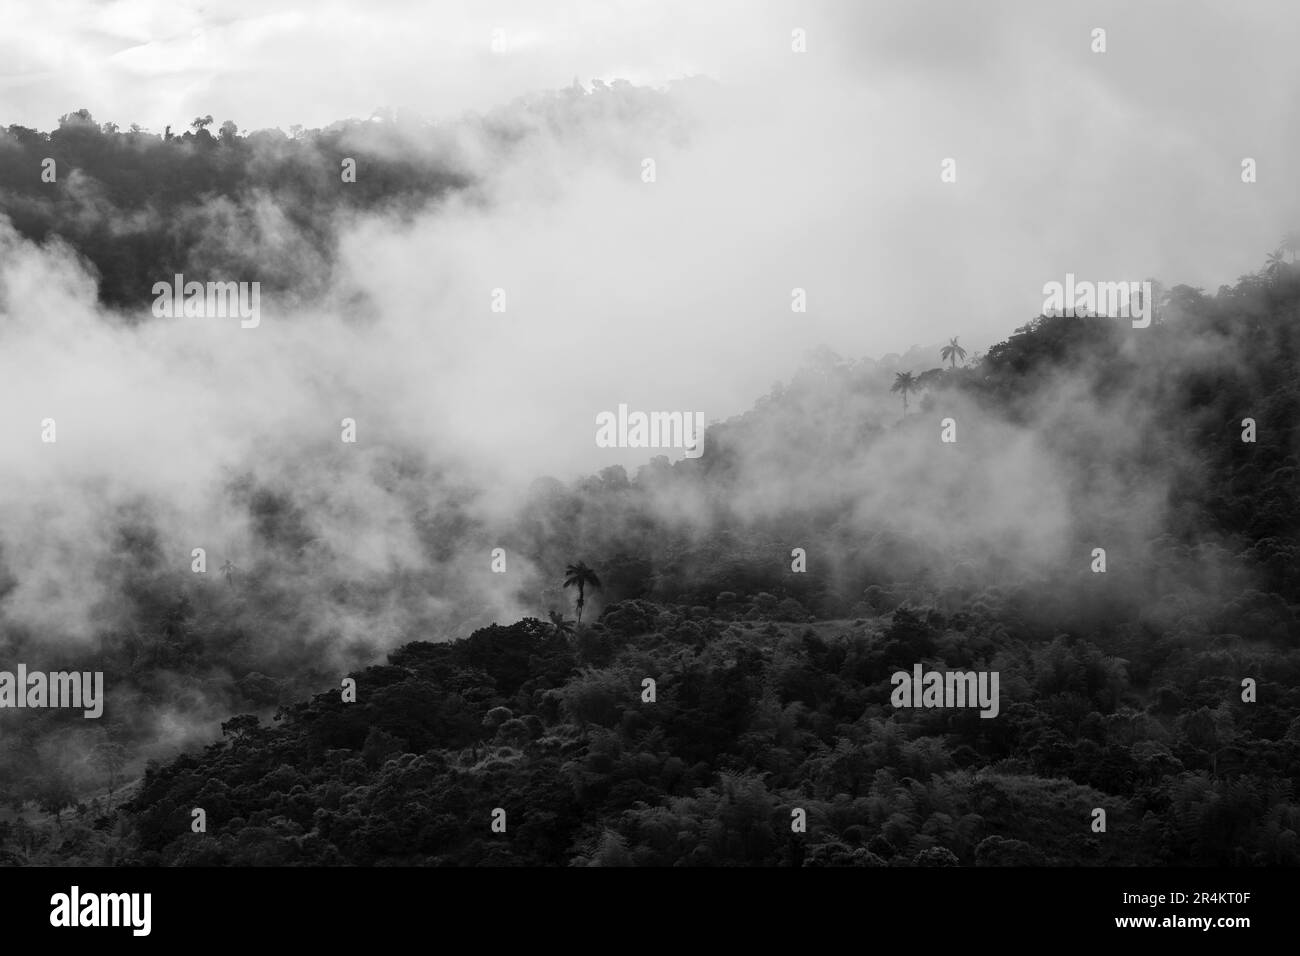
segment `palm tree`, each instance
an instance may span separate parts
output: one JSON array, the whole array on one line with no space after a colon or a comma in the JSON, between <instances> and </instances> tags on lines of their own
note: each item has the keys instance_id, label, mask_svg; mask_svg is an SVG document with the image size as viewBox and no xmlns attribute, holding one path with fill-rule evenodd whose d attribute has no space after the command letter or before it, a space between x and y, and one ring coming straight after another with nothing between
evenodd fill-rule
<instances>
[{"instance_id":1,"label":"palm tree","mask_svg":"<svg viewBox=\"0 0 1300 956\"><path fill-rule=\"evenodd\" d=\"M1266 265L1263 271L1270 279L1276 280L1286 270L1287 264L1284 255L1284 250L1280 248L1268 255Z\"/></svg>"},{"instance_id":2,"label":"palm tree","mask_svg":"<svg viewBox=\"0 0 1300 956\"><path fill-rule=\"evenodd\" d=\"M576 604L577 616L577 624L581 626L582 611L585 604L585 589L588 585L599 590L602 586L595 572L580 560L577 564L569 565L566 569L566 576L563 587L567 588L572 585L576 585L578 589L578 596Z\"/></svg>"},{"instance_id":3,"label":"palm tree","mask_svg":"<svg viewBox=\"0 0 1300 956\"><path fill-rule=\"evenodd\" d=\"M908 393L917 389L917 382L911 371L896 373L896 379L890 390L892 392L897 392L902 394L904 409L904 413L906 416L908 405L907 399Z\"/></svg>"},{"instance_id":4,"label":"palm tree","mask_svg":"<svg viewBox=\"0 0 1300 956\"><path fill-rule=\"evenodd\" d=\"M1282 241L1281 247L1290 253L1294 263L1297 252L1300 251L1300 230L1293 230L1288 232Z\"/></svg>"},{"instance_id":5,"label":"palm tree","mask_svg":"<svg viewBox=\"0 0 1300 956\"><path fill-rule=\"evenodd\" d=\"M555 635L566 636L573 632L573 622L565 619L560 611L553 609L549 610L549 616Z\"/></svg>"},{"instance_id":6,"label":"palm tree","mask_svg":"<svg viewBox=\"0 0 1300 956\"><path fill-rule=\"evenodd\" d=\"M958 343L958 337L954 337L950 339L949 344L941 349L941 360L950 360L950 367L955 368L955 361L960 358L964 363L967 353Z\"/></svg>"}]
</instances>

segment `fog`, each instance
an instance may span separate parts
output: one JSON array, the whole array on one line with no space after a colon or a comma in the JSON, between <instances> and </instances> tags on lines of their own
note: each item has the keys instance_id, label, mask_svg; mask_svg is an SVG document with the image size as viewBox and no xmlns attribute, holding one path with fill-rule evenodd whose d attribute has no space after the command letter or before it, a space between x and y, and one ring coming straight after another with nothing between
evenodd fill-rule
<instances>
[{"instance_id":1,"label":"fog","mask_svg":"<svg viewBox=\"0 0 1300 956\"><path fill-rule=\"evenodd\" d=\"M931 368L948 336L983 350L1039 313L1043 284L1065 276L1216 286L1253 266L1299 211L1281 170L1300 144L1289 124L1247 125L1239 98L1266 99L1252 115L1284 115L1296 67L1281 49L1292 7L1254 5L1229 25L1203 9L1169 19L1170 7L1084 6L1049 21L1026 3L974 9L932 5L939 27L914 9L834 5L679 4L563 5L543 24L526 4L454 5L380 23L341 3L330 18L289 5L229 10L227 20L146 3L66 5L78 27L35 22L0 43L0 54L26 49L0 88L0 121L50 128L59 114L86 105L99 120L182 128L196 112L234 118L243 127L321 125L383 105L397 109L390 155L432 155L469 175L471 184L421 208L316 217L338 240L335 261L316 258L289 216L260 194L194 200L212 234L186 278L244 281L245 275L199 274L224 262L256 262L290 279L289 289L263 297L260 326L242 330L237 319L153 319L144 289L138 311L102 307L91 270L61 243L34 244L0 223L0 552L6 584L0 610L10 649L32 654L91 651L110 633L148 628L130 582L191 594L205 615L249 632L259 673L291 681L303 666L344 671L411 639L461 637L467 627L542 613L534 596L562 572L512 552L505 581L489 572L490 551L527 517L527 489L542 474L569 481L618 463L633 471L660 451L595 447L596 415L617 409L702 412L708 422L728 421L799 370L818 344L852 358L927 349ZM768 418L742 434L731 509L751 520L848 498L845 529L865 535L885 526L937 546L994 579L1076 559L1069 549L1095 530L1123 546L1154 532L1175 464L1139 489L1103 476L1090 485L1051 442L1056 430L1095 435L1100 461L1141 445L1153 428L1140 395L1095 403L1086 390L1095 369L1047 384L1030 422L993 421L969 404L942 405L901 427L887 361L866 393L818 392L795 419ZM163 698L137 703L160 741L202 733L250 699L216 668L202 689L179 678ZM61 185L86 214L136 231L159 227L146 209L125 217L93 183L73 173ZM711 506L696 489L654 496L664 523L707 529ZM790 452L809 433L847 442L863 418L880 434L862 453ZM593 91L592 78L623 76L667 91L641 99ZM34 29L100 55L75 68L54 43L26 44ZM1231 52L1209 56L1198 37L1207 28L1243 31ZM533 110L512 99L568 85L576 72L581 85ZM198 31L211 58L200 68L176 50ZM497 58L486 46L497 21L518 44ZM1090 54L1087 31L1110 24L1111 52ZM937 442L943 416L959 422L955 449ZM1260 182L1240 182L1240 157L1258 157ZM137 711L131 691L109 689L109 707ZM808 28L808 53L790 52L791 28ZM191 575L191 550L207 549L207 575ZM940 182L940 160L957 158L958 182ZM356 420L358 442L340 441L342 419ZM793 289L807 290L807 312L791 311ZM56 421L57 442L42 442L43 419ZM512 146L489 131L516 123Z\"/></svg>"}]
</instances>

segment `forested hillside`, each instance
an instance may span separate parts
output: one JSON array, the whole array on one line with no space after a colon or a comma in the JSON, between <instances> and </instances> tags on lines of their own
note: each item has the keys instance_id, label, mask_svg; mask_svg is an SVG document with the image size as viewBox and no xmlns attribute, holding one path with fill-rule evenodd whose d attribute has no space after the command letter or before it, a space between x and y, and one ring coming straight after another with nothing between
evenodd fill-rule
<instances>
[{"instance_id":1,"label":"forested hillside","mask_svg":"<svg viewBox=\"0 0 1300 956\"><path fill-rule=\"evenodd\" d=\"M113 610L93 640L40 656L47 665L103 670L113 701L96 729L58 712L2 714L0 863L479 865L1297 865L1300 852L1300 267L1276 255L1266 269L1211 294L1182 285L1161 292L1150 328L1107 317L1039 316L972 361L942 367L937 347L903 410L896 362L847 361L825 350L745 413L710 427L699 460L656 458L630 476L620 465L570 483L543 476L505 517L474 507L483 490L461 479L428 449L387 445L367 465L426 562L427 572L350 573L318 529L337 504L250 471L229 476L228 499L247 521L255 548L233 573L201 583L162 541L154 502L137 498L106 518L113 546L101 569ZM227 230L262 203L307 210L285 261L332 260L335 208L274 158L314 146L197 127L182 140L102 130L75 115L49 136L11 127L0 151L53 154L87 172L83 197L53 205L0 176L1 207L24 242L63 241L95 265L106 307L139 307L153 278L205 261L212 210L228 209ZM1001 712L892 707L890 674L917 666L999 672ZM394 168L349 203L425 202L473 184L451 161L429 159L416 171ZM347 615L393 623L393 631L341 643L330 628ZM46 636L10 625L3 636L10 659L36 659ZM565 569L579 560L594 570L580 624ZM126 208L172 223L165 236L121 226ZM491 552L498 547L530 573L491 575ZM201 715L176 752L160 727ZM228 176L247 166L272 198L256 198ZM187 204L197 184L231 203ZM19 570L0 554L0 596ZM483 627L504 602L525 611ZM377 124L329 136L379 135ZM1106 831L1091 828L1095 808L1106 810ZM216 721L222 738L195 743Z\"/></svg>"}]
</instances>

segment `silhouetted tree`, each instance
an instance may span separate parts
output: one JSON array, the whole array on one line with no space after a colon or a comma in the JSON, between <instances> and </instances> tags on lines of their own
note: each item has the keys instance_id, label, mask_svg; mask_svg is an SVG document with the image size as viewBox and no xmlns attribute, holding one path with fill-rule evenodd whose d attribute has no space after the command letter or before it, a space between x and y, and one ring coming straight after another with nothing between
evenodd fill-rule
<instances>
[{"instance_id":1,"label":"silhouetted tree","mask_svg":"<svg viewBox=\"0 0 1300 956\"><path fill-rule=\"evenodd\" d=\"M585 590L587 586L597 589L601 588L601 583L595 572L580 560L577 564L569 565L566 569L566 576L563 586L566 588L570 586L576 586L578 590L578 597L576 602L577 622L581 626L583 608L585 604Z\"/></svg>"},{"instance_id":2,"label":"silhouetted tree","mask_svg":"<svg viewBox=\"0 0 1300 956\"><path fill-rule=\"evenodd\" d=\"M958 344L958 337L952 337L948 345L944 346L941 350L941 360L950 360L950 368L955 368L955 363L957 359L965 360L967 354L965 349Z\"/></svg>"},{"instance_id":3,"label":"silhouetted tree","mask_svg":"<svg viewBox=\"0 0 1300 956\"><path fill-rule=\"evenodd\" d=\"M903 401L904 413L907 414L908 404L908 394L916 389L917 385L916 379L911 371L905 372L898 372L894 382L890 389L891 393L901 393Z\"/></svg>"}]
</instances>

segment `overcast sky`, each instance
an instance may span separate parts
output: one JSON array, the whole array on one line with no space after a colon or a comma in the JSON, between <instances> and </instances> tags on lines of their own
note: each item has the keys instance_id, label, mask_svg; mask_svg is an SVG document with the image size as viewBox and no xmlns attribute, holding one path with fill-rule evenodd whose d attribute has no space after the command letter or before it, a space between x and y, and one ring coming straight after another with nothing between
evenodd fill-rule
<instances>
[{"instance_id":1,"label":"overcast sky","mask_svg":"<svg viewBox=\"0 0 1300 956\"><path fill-rule=\"evenodd\" d=\"M986 348L1039 313L1043 283L1064 278L1184 282L1212 290L1259 266L1286 230L1300 226L1295 178L1300 168L1300 60L1294 53L1300 10L1296 2L1194 3L743 2L739 0L531 0L440 2L54 0L43 4L0 3L0 122L52 129L60 114L85 106L100 121L181 128L200 114L235 120L242 129L322 125L387 107L438 120L489 109L524 93L619 77L654 86L696 73L719 79L725 93L681 152L661 156L655 199L573 170L573 187L543 210L513 207L518 216L416 228L406 248L459 256L470 270L492 249L481 282L545 290L557 304L580 277L587 292L548 312L520 298L517 337L532 347L517 368L585 367L584 393L563 399L579 418L626 400L636 408L703 409L710 421L742 412L775 380L789 378L806 350L824 343L846 357L876 356L961 335L968 348ZM466 384L494 356L459 342ZM484 439L509 444L540 440L537 422ZM393 266L380 293L402 304L402 276L426 278ZM790 313L790 289L808 289L808 313ZM1240 181L1245 156L1258 162L1258 183ZM957 161L957 182L940 182L940 161ZM1107 30L1105 54L1090 50L1095 27ZM806 30L807 53L790 49L795 28ZM610 340L638 360L611 361ZM404 262L400 244L376 262ZM505 51L493 51L494 30L504 31Z\"/></svg>"}]
</instances>

